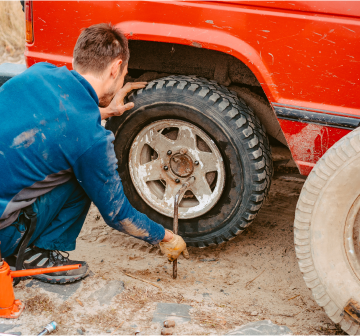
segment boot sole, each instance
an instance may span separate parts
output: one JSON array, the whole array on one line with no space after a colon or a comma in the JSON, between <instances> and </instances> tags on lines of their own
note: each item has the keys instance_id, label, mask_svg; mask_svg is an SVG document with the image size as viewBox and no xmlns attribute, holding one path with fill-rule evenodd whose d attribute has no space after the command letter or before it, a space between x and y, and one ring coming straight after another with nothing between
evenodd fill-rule
<instances>
[{"instance_id":1,"label":"boot sole","mask_svg":"<svg viewBox=\"0 0 360 336\"><path fill-rule=\"evenodd\" d=\"M90 272L89 267L86 272L82 274L75 276L51 276L43 274L38 275L34 275L33 278L43 282L54 284L63 284L75 282L83 279L88 276Z\"/></svg>"}]
</instances>

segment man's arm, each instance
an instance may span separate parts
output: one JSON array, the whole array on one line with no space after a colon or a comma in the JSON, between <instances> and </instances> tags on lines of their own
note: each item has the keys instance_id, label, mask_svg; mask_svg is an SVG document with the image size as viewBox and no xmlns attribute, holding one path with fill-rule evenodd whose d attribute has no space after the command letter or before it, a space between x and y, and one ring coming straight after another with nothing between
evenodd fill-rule
<instances>
[{"instance_id":1,"label":"man's arm","mask_svg":"<svg viewBox=\"0 0 360 336\"><path fill-rule=\"evenodd\" d=\"M117 230L148 242L152 244L156 244L163 240L168 241L172 239L172 232L166 231L167 235L165 237L165 229L160 225L151 220L145 215L141 213L132 207L124 193L123 187L117 171L117 162L112 141L115 139L110 132L103 131L103 136L99 139L83 154L78 158L73 167L73 170L78 181L90 198L98 208L106 223Z\"/></svg>"}]
</instances>

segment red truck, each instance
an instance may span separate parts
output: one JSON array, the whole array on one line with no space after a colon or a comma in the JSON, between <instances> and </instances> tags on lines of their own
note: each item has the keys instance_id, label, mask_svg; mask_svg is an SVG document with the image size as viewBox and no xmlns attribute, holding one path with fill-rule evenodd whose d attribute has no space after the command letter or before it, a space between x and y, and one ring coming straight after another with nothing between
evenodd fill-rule
<instances>
[{"instance_id":1,"label":"red truck","mask_svg":"<svg viewBox=\"0 0 360 336\"><path fill-rule=\"evenodd\" d=\"M126 195L134 206L154 220L171 229L174 195L188 176L195 176L196 180L186 193L179 207L179 231L189 245L203 247L228 241L244 230L255 218L269 190L273 168L270 144L287 146L301 174L309 175L299 198L294 225L296 251L301 272L316 301L323 307L330 318L351 335L360 331L360 216L360 178L358 173L360 164L360 102L358 91L360 72L360 2L346 1L79 1L60 2L25 1L27 43L25 54L27 66L44 61L71 68L72 54L76 40L82 28L101 22L112 22L128 36L131 54L128 81L149 81L147 87L132 94L127 98L135 103L135 108L120 117L110 118L105 126L117 136L114 143Z\"/></svg>"}]
</instances>

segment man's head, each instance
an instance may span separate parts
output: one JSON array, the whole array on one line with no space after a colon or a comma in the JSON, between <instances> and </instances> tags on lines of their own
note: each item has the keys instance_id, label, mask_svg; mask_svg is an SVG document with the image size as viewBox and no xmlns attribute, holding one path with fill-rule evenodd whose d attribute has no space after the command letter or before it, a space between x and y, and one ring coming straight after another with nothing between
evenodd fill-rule
<instances>
[{"instance_id":1,"label":"man's head","mask_svg":"<svg viewBox=\"0 0 360 336\"><path fill-rule=\"evenodd\" d=\"M110 24L103 23L90 26L82 31L76 43L73 54L73 69L83 75L90 75L101 81L102 89L102 94L99 98L99 106L104 107L109 104L117 91L123 86L124 78L127 72L127 66L130 56L127 39L122 32Z\"/></svg>"}]
</instances>

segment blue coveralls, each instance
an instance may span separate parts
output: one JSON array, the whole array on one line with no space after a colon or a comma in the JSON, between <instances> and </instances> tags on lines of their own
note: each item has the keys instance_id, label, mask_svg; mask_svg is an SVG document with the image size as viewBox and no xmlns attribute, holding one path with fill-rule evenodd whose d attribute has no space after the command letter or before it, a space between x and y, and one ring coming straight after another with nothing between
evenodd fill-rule
<instances>
[{"instance_id":1,"label":"blue coveralls","mask_svg":"<svg viewBox=\"0 0 360 336\"><path fill-rule=\"evenodd\" d=\"M38 247L51 250L71 251L75 249L75 242L83 224L91 201L97 206L106 223L115 229L153 244L160 242L165 234L164 228L133 208L125 196L122 184L117 171L117 161L113 147L114 135L102 127L97 94L90 84L79 74L64 67L59 68L49 63L38 63L0 87L0 243L3 257L13 255L26 229L17 221L23 208L31 204L38 217L36 230L30 243L34 243Z\"/></svg>"}]
</instances>

